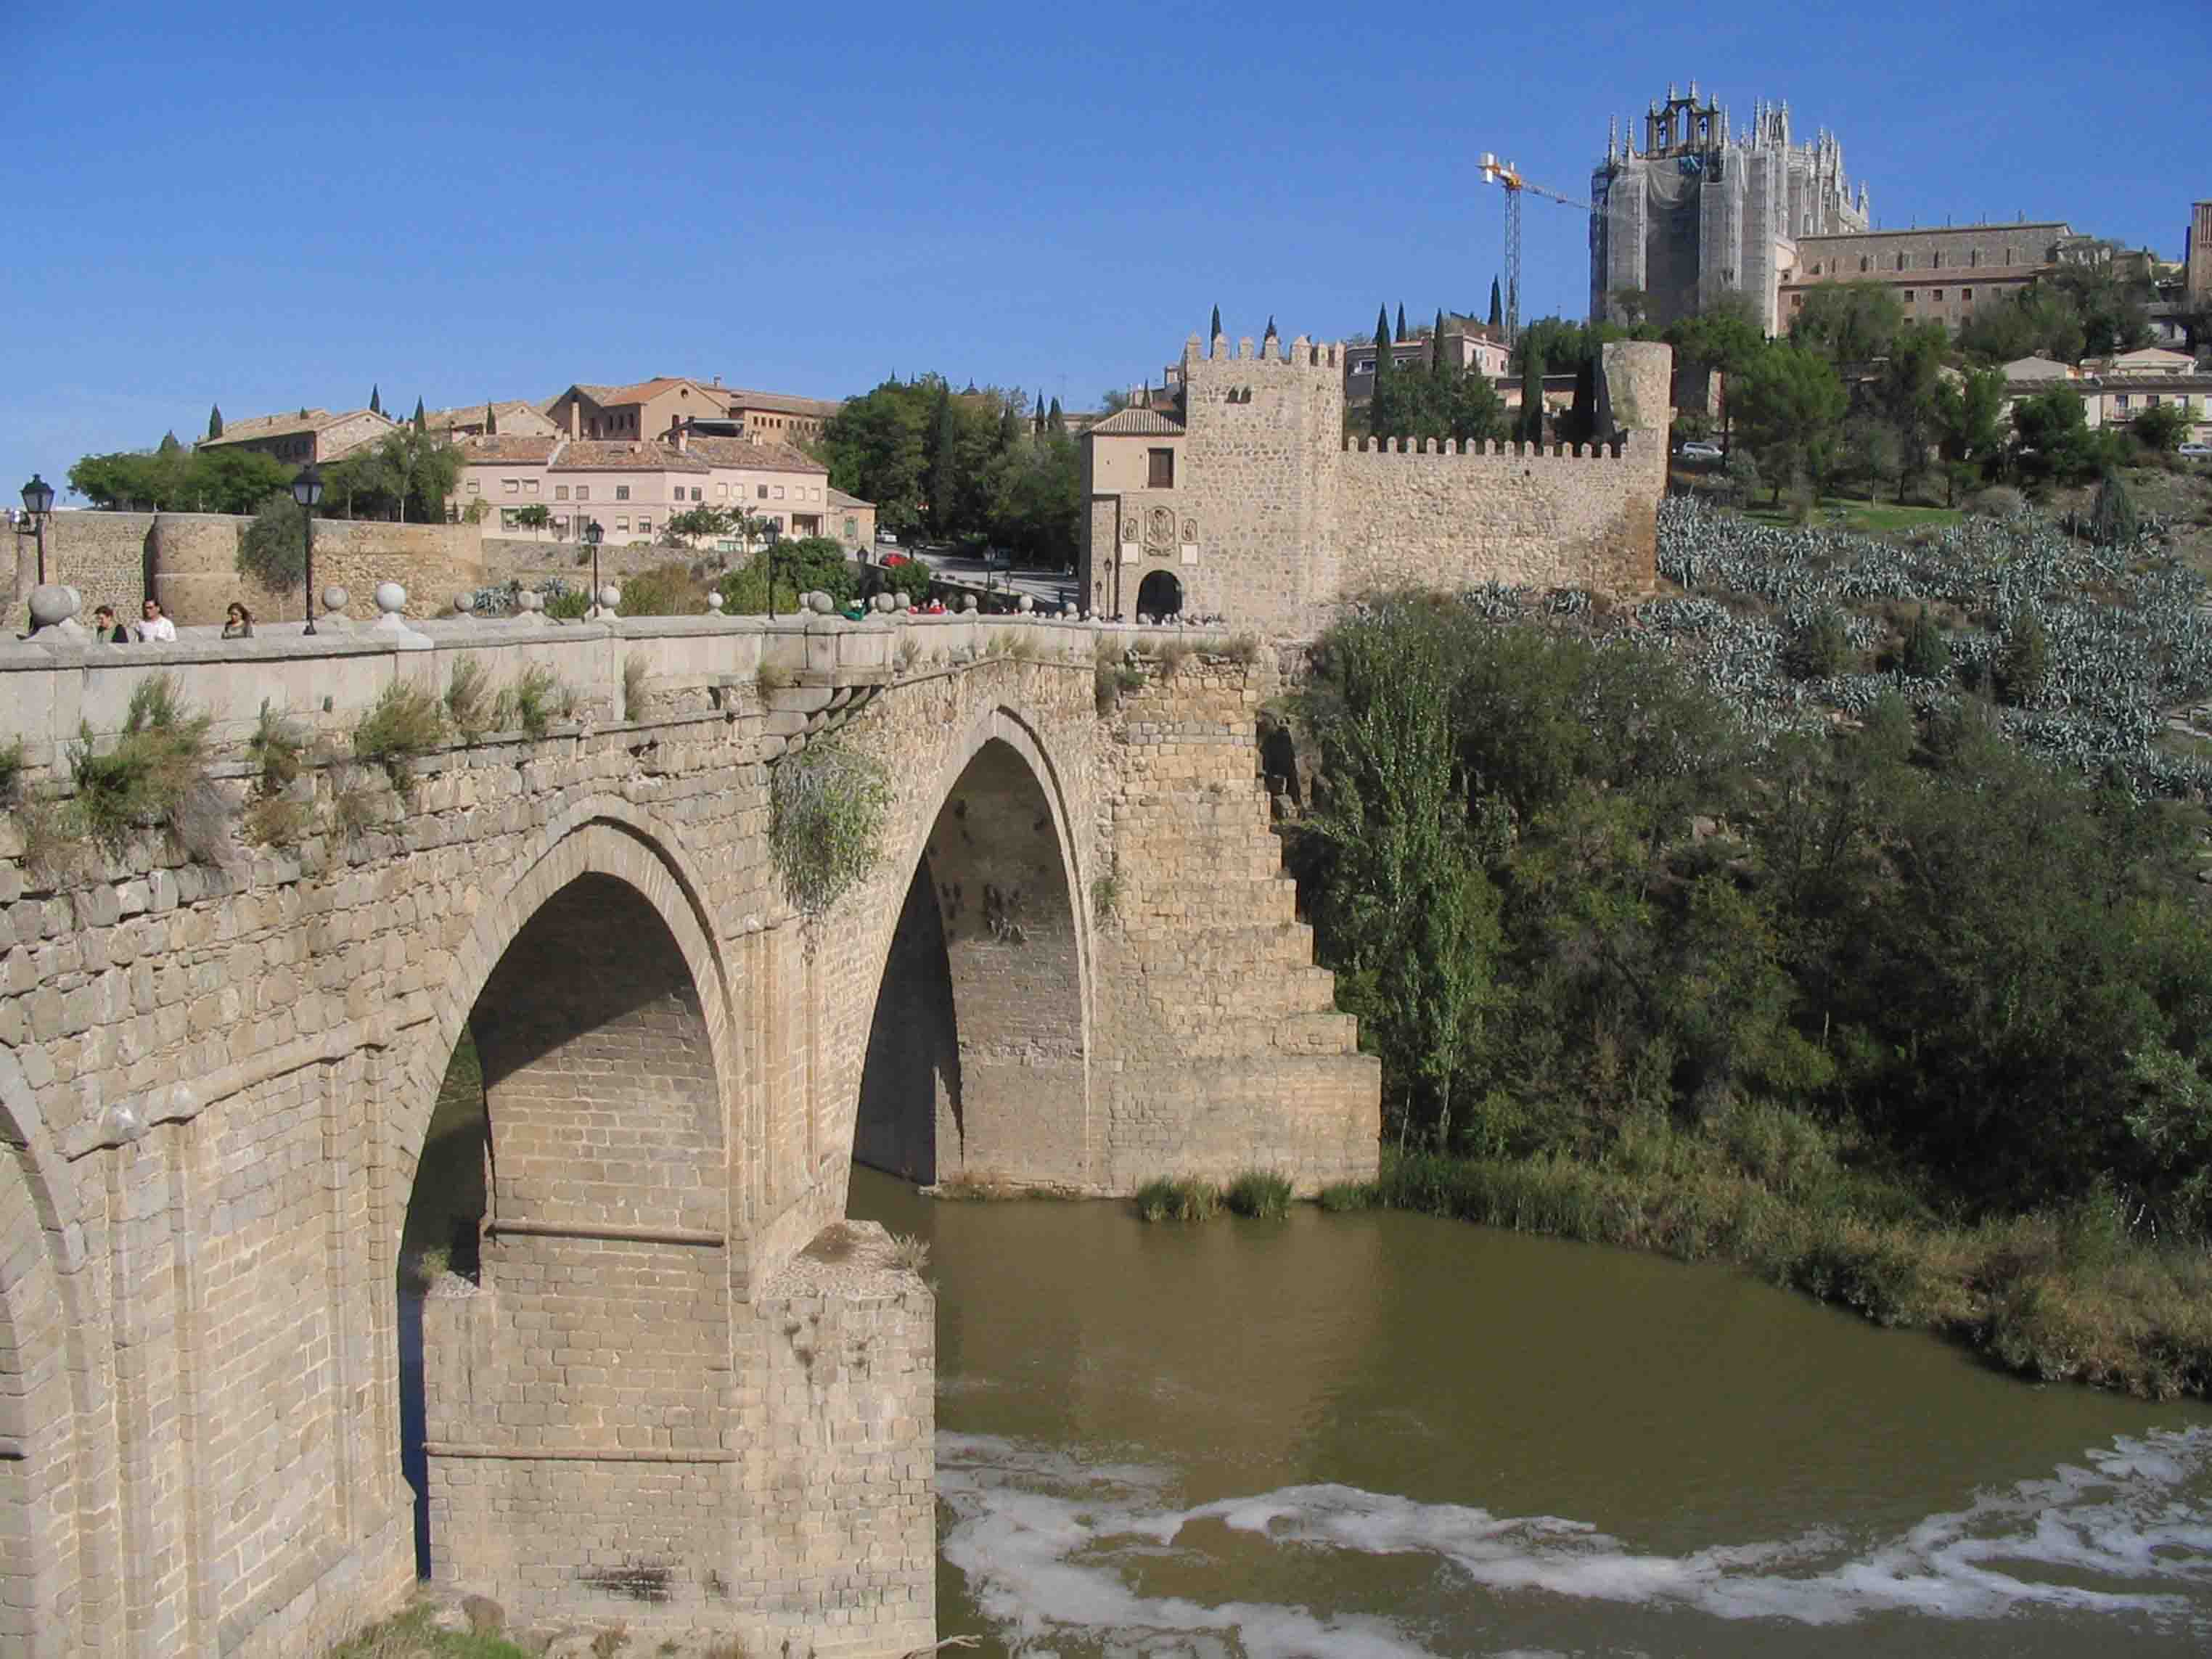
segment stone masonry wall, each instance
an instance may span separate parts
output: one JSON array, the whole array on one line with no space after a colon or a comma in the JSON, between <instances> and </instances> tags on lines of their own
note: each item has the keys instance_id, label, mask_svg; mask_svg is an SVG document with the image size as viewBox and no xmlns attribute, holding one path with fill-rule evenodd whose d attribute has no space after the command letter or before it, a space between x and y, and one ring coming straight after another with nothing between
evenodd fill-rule
<instances>
[{"instance_id":1,"label":"stone masonry wall","mask_svg":"<svg viewBox=\"0 0 2212 1659\"><path fill-rule=\"evenodd\" d=\"M138 839L118 855L64 846L58 868L27 860L24 814L0 817L0 1590L31 1600L34 1651L312 1653L395 1606L412 1580L411 1493L401 1470L397 1249L434 1100L463 1024L485 1018L494 1202L482 1279L423 1307L433 1562L484 1577L516 1613L615 1613L639 1630L720 1630L753 1650L902 1653L932 1638L931 1304L920 1280L841 1224L861 1064L896 918L949 799L1004 843L972 868L1058 900L1073 958L1040 1023L983 1018L971 1035L1017 1076L1026 1054L1068 1115L1061 1184L1115 1192L1161 1169L1285 1166L1304 1186L1373 1169L1376 1085L1293 919L1255 781L1250 727L1265 667L1189 669L1097 719L1091 628L946 618L895 623L696 618L557 626L520 621L140 648L0 642L0 741L24 738L32 792L58 786L80 724L112 737L137 683L161 672L214 716L215 787L236 803L253 776L242 746L266 702L329 745L291 788L312 822L295 847ZM877 757L894 786L880 868L817 921L791 911L766 847L771 769L795 744L836 740ZM504 684L542 664L577 690L576 718L538 739L509 732L383 768L348 762L346 735L387 684L444 690L464 659ZM1021 964L978 959L969 1009L1012 994ZM1012 952L1004 885L972 945ZM1094 882L1111 869L1132 896L1102 921ZM647 705L624 719L633 661Z\"/></svg>"}]
</instances>

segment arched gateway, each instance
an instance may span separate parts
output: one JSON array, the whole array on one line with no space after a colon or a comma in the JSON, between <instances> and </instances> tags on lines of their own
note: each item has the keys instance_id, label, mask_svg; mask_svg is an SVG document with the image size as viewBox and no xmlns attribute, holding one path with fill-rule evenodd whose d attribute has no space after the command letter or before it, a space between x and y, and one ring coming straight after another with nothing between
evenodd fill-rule
<instances>
[{"instance_id":1,"label":"arched gateway","mask_svg":"<svg viewBox=\"0 0 2212 1659\"><path fill-rule=\"evenodd\" d=\"M750 1650L902 1653L933 1638L933 1299L876 1228L842 1221L849 1160L1115 1194L1155 1175L1279 1168L1306 1189L1372 1170L1377 1082L1293 915L1255 773L1251 720L1268 666L1200 659L1099 714L1091 630L946 618L933 625L665 621L564 628L428 623L409 634L114 651L39 645L0 656L0 744L21 737L33 787L67 778L66 740L116 730L137 682L167 672L222 746L243 746L265 702L343 740L386 684L444 689L465 659L499 683L549 664L578 695L578 721L373 768L324 765L304 839L199 855L150 836L124 866L61 874L0 857L0 1647L36 1654L310 1654L401 1605L417 1572L497 1598L511 1615L736 1636ZM819 916L793 911L769 848L774 769L798 747L849 744L890 783L874 873ZM476 1094L439 1097L459 1048L475 1057Z\"/></svg>"}]
</instances>

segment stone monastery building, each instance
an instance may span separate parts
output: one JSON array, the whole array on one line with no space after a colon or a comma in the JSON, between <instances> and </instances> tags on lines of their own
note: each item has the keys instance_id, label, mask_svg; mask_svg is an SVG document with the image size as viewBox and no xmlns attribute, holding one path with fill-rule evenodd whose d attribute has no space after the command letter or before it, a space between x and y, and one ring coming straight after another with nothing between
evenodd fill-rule
<instances>
[{"instance_id":1,"label":"stone monastery building","mask_svg":"<svg viewBox=\"0 0 2212 1659\"><path fill-rule=\"evenodd\" d=\"M1125 409L1084 434L1081 581L1087 609L1103 617L1222 616L1231 625L1292 638L1316 633L1341 600L1396 586L1463 587L1487 581L1639 594L1655 581L1656 506L1665 483L1672 351L1663 344L1618 341L1604 346L1598 421L1612 441L1583 447L1345 439L1344 347L1306 340L1231 343L1218 336L1206 355L1193 335L1176 374L1179 404Z\"/></svg>"}]
</instances>

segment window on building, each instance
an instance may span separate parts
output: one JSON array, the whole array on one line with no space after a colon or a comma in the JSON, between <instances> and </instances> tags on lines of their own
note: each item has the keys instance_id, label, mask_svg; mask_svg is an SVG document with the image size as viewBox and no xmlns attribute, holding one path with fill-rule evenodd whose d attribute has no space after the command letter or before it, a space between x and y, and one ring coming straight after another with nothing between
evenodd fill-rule
<instances>
[{"instance_id":1,"label":"window on building","mask_svg":"<svg viewBox=\"0 0 2212 1659\"><path fill-rule=\"evenodd\" d=\"M520 487L519 481L514 478L507 478L502 481L503 494L514 495L519 493Z\"/></svg>"},{"instance_id":2,"label":"window on building","mask_svg":"<svg viewBox=\"0 0 2212 1659\"><path fill-rule=\"evenodd\" d=\"M477 479L471 477L466 481L465 487L467 493L477 494L480 492L480 484Z\"/></svg>"},{"instance_id":3,"label":"window on building","mask_svg":"<svg viewBox=\"0 0 2212 1659\"><path fill-rule=\"evenodd\" d=\"M1148 471L1147 487L1154 489L1172 489L1175 482L1175 455L1171 447L1152 448L1148 452Z\"/></svg>"},{"instance_id":4,"label":"window on building","mask_svg":"<svg viewBox=\"0 0 2212 1659\"><path fill-rule=\"evenodd\" d=\"M615 487L614 499L618 501L625 501L630 498L630 486L624 484L619 484Z\"/></svg>"},{"instance_id":5,"label":"window on building","mask_svg":"<svg viewBox=\"0 0 2212 1659\"><path fill-rule=\"evenodd\" d=\"M756 486L757 491L757 499L763 501L769 499L769 487L763 484Z\"/></svg>"},{"instance_id":6,"label":"window on building","mask_svg":"<svg viewBox=\"0 0 2212 1659\"><path fill-rule=\"evenodd\" d=\"M1960 297L1963 303L1971 304L1973 299L1974 289L1971 287L1965 287L1960 289Z\"/></svg>"},{"instance_id":7,"label":"window on building","mask_svg":"<svg viewBox=\"0 0 2212 1659\"><path fill-rule=\"evenodd\" d=\"M1978 268L1979 261L1979 249L1973 249L1969 252L1969 268Z\"/></svg>"},{"instance_id":8,"label":"window on building","mask_svg":"<svg viewBox=\"0 0 2212 1659\"><path fill-rule=\"evenodd\" d=\"M1931 300L1936 302L1941 302L1944 298L1944 290L1939 288L1930 290Z\"/></svg>"},{"instance_id":9,"label":"window on building","mask_svg":"<svg viewBox=\"0 0 2212 1659\"><path fill-rule=\"evenodd\" d=\"M776 485L772 488L774 499L785 499L785 487L781 485Z\"/></svg>"},{"instance_id":10,"label":"window on building","mask_svg":"<svg viewBox=\"0 0 2212 1659\"><path fill-rule=\"evenodd\" d=\"M1895 269L1901 271L1908 267L1908 256L1901 252L1895 256Z\"/></svg>"},{"instance_id":11,"label":"window on building","mask_svg":"<svg viewBox=\"0 0 2212 1659\"><path fill-rule=\"evenodd\" d=\"M1915 302L1915 290L1910 289L1902 290L1902 302L1908 305Z\"/></svg>"},{"instance_id":12,"label":"window on building","mask_svg":"<svg viewBox=\"0 0 2212 1659\"><path fill-rule=\"evenodd\" d=\"M619 532L628 533L629 526L628 515L618 515L615 522L615 529Z\"/></svg>"},{"instance_id":13,"label":"window on building","mask_svg":"<svg viewBox=\"0 0 2212 1659\"><path fill-rule=\"evenodd\" d=\"M1793 308L1801 307L1803 301L1803 296L1799 294L1793 294L1790 297L1790 303Z\"/></svg>"},{"instance_id":14,"label":"window on building","mask_svg":"<svg viewBox=\"0 0 2212 1659\"><path fill-rule=\"evenodd\" d=\"M515 518L515 509L502 507L501 511L501 522L502 528L511 528L514 526Z\"/></svg>"},{"instance_id":15,"label":"window on building","mask_svg":"<svg viewBox=\"0 0 2212 1659\"><path fill-rule=\"evenodd\" d=\"M848 542L857 541L857 519L848 515L844 520L844 538Z\"/></svg>"},{"instance_id":16,"label":"window on building","mask_svg":"<svg viewBox=\"0 0 2212 1659\"><path fill-rule=\"evenodd\" d=\"M2008 266L2014 263L2014 249L2008 246L2004 250L2004 264Z\"/></svg>"},{"instance_id":17,"label":"window on building","mask_svg":"<svg viewBox=\"0 0 2212 1659\"><path fill-rule=\"evenodd\" d=\"M2160 404L2161 399L2160 394L2148 394L2146 399L2147 407L2156 407Z\"/></svg>"},{"instance_id":18,"label":"window on building","mask_svg":"<svg viewBox=\"0 0 2212 1659\"><path fill-rule=\"evenodd\" d=\"M574 498L579 502L589 501L590 497L590 486L583 484L580 484L575 487Z\"/></svg>"},{"instance_id":19,"label":"window on building","mask_svg":"<svg viewBox=\"0 0 2212 1659\"><path fill-rule=\"evenodd\" d=\"M1931 267L1939 268L1942 265L1943 260L1942 251L1938 250L1932 253L1930 262Z\"/></svg>"},{"instance_id":20,"label":"window on building","mask_svg":"<svg viewBox=\"0 0 2212 1659\"><path fill-rule=\"evenodd\" d=\"M690 500L695 503L702 501L704 498L704 492L702 487L692 487L690 492Z\"/></svg>"},{"instance_id":21,"label":"window on building","mask_svg":"<svg viewBox=\"0 0 2212 1659\"><path fill-rule=\"evenodd\" d=\"M1862 273L1871 271L1871 260L1870 256L1863 256L1860 260L1860 270Z\"/></svg>"},{"instance_id":22,"label":"window on building","mask_svg":"<svg viewBox=\"0 0 2212 1659\"><path fill-rule=\"evenodd\" d=\"M638 520L637 529L640 534L648 536L652 533L653 521L649 516L641 516Z\"/></svg>"},{"instance_id":23,"label":"window on building","mask_svg":"<svg viewBox=\"0 0 2212 1659\"><path fill-rule=\"evenodd\" d=\"M2130 409L2130 395L2125 393L2116 394L2116 407L2122 411Z\"/></svg>"},{"instance_id":24,"label":"window on building","mask_svg":"<svg viewBox=\"0 0 2212 1659\"><path fill-rule=\"evenodd\" d=\"M1810 274L1816 276L1822 274L1822 265L1820 262L1815 261L1810 265Z\"/></svg>"},{"instance_id":25,"label":"window on building","mask_svg":"<svg viewBox=\"0 0 2212 1659\"><path fill-rule=\"evenodd\" d=\"M539 481L533 478L524 480L524 493L535 495L539 493Z\"/></svg>"},{"instance_id":26,"label":"window on building","mask_svg":"<svg viewBox=\"0 0 2212 1659\"><path fill-rule=\"evenodd\" d=\"M562 484L556 484L555 488L555 500L559 501L566 501L568 497L569 492L568 486Z\"/></svg>"}]
</instances>

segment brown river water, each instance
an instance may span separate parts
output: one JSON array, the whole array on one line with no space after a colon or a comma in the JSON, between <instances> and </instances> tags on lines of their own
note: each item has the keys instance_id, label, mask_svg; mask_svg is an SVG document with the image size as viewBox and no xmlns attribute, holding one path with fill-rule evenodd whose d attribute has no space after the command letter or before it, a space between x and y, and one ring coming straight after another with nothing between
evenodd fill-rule
<instances>
[{"instance_id":1,"label":"brown river water","mask_svg":"<svg viewBox=\"0 0 2212 1659\"><path fill-rule=\"evenodd\" d=\"M981 1653L1234 1656L1606 1655L2171 1655L2212 1653L2212 1410L2015 1381L1934 1337L1883 1330L1736 1272L1393 1212L1147 1225L1125 1203L936 1203L890 1177L854 1169L850 1213L928 1240L938 1292L939 1635L978 1635Z\"/></svg>"}]
</instances>

